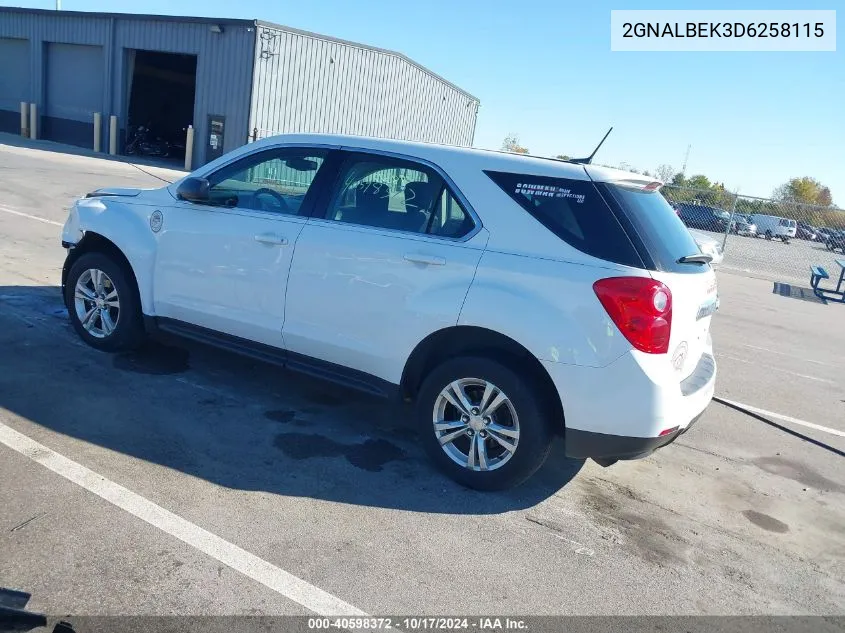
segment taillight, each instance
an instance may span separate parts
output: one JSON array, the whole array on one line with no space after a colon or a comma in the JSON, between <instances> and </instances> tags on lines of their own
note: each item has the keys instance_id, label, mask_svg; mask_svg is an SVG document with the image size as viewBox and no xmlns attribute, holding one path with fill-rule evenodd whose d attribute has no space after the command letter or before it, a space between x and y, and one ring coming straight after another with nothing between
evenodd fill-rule
<instances>
[{"instance_id":1,"label":"taillight","mask_svg":"<svg viewBox=\"0 0 845 633\"><path fill-rule=\"evenodd\" d=\"M646 353L659 354L668 352L671 329L672 305L671 290L664 284L651 278L641 277L616 277L598 280L592 285L599 300L619 330L635 348Z\"/></svg>"}]
</instances>

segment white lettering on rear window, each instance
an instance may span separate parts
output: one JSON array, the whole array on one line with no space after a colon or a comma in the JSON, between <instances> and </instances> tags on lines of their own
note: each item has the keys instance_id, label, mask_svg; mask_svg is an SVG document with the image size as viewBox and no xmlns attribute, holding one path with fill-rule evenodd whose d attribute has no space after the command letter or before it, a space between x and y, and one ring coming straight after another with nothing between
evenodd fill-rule
<instances>
[{"instance_id":1,"label":"white lettering on rear window","mask_svg":"<svg viewBox=\"0 0 845 633\"><path fill-rule=\"evenodd\" d=\"M574 199L576 203L581 204L585 202L586 196L583 194L573 194L570 189L549 185L545 185L526 183L517 183L515 190L516 194L534 197L567 198Z\"/></svg>"}]
</instances>

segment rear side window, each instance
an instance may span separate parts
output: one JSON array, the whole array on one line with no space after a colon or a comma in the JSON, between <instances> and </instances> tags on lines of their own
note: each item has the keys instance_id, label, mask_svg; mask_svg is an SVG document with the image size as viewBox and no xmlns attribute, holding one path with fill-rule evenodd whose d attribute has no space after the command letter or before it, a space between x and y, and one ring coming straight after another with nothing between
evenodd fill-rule
<instances>
[{"instance_id":1,"label":"rear side window","mask_svg":"<svg viewBox=\"0 0 845 633\"><path fill-rule=\"evenodd\" d=\"M558 237L580 251L601 259L642 269L644 264L622 226L593 183L589 181L490 171L484 172L507 194L535 219Z\"/></svg>"},{"instance_id":2,"label":"rear side window","mask_svg":"<svg viewBox=\"0 0 845 633\"><path fill-rule=\"evenodd\" d=\"M693 273L706 271L709 267L699 264L681 264L677 262L682 257L699 253L699 248L692 235L662 195L657 191L634 189L606 183L598 186L629 220L655 265L658 269L672 272Z\"/></svg>"},{"instance_id":3,"label":"rear side window","mask_svg":"<svg viewBox=\"0 0 845 633\"><path fill-rule=\"evenodd\" d=\"M336 221L385 229L428 234L457 239L467 235L474 227L473 221L451 194L443 178L430 167L395 158L361 153L350 155L341 167L339 188L329 206L327 218Z\"/></svg>"}]
</instances>

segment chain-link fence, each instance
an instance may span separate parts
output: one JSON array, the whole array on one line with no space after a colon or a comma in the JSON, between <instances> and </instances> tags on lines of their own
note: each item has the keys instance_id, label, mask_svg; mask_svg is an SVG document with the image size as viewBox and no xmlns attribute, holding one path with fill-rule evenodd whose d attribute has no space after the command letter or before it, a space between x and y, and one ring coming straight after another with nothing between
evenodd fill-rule
<instances>
[{"instance_id":1,"label":"chain-link fence","mask_svg":"<svg viewBox=\"0 0 845 633\"><path fill-rule=\"evenodd\" d=\"M836 208L738 195L722 190L699 190L667 185L661 190L685 224L694 231L718 240L723 245L724 259L720 266L725 269L739 271L777 281L790 280L809 280L811 266L820 265L838 278L840 269L835 260L845 260L845 210Z\"/></svg>"}]
</instances>

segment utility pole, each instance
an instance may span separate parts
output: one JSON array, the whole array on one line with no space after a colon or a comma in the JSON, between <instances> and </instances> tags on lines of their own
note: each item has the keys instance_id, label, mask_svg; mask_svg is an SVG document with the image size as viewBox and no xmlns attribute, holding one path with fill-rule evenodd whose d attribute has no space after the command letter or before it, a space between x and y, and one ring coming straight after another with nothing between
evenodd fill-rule
<instances>
[{"instance_id":1,"label":"utility pole","mask_svg":"<svg viewBox=\"0 0 845 633\"><path fill-rule=\"evenodd\" d=\"M691 145L688 145L685 155L681 172L682 176L684 176L685 178L686 173L687 165L690 152L691 148Z\"/></svg>"},{"instance_id":2,"label":"utility pole","mask_svg":"<svg viewBox=\"0 0 845 633\"><path fill-rule=\"evenodd\" d=\"M59 11L61 10L61 0L56 0L56 10Z\"/></svg>"}]
</instances>

